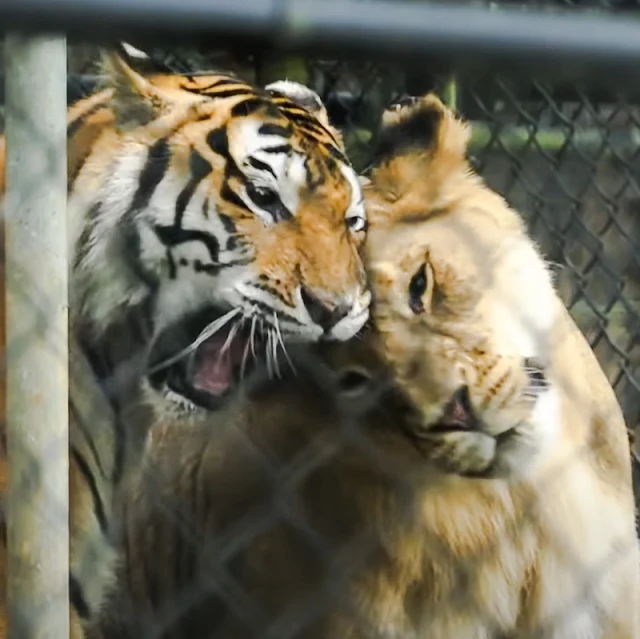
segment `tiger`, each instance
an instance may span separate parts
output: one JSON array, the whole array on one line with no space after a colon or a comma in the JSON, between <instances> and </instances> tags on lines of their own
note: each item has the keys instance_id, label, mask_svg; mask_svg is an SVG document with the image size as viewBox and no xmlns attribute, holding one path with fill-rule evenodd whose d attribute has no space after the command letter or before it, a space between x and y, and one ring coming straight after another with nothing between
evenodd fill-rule
<instances>
[{"instance_id":1,"label":"tiger","mask_svg":"<svg viewBox=\"0 0 640 639\"><path fill-rule=\"evenodd\" d=\"M424 537L409 555L397 599L409 597L420 607L419 621L409 627L408 636L455 638L523 637L628 638L640 636L640 556L636 537L629 440L618 400L590 347L556 292L549 267L528 233L523 219L472 170L467 159L470 127L433 94L396 100L384 113L373 168L364 192L370 227L364 255L373 295L371 345L390 368L394 381L420 416L409 425L416 447L424 457L429 481L420 489L419 506ZM399 636L407 630L405 610L398 610L390 635Z\"/></svg>"},{"instance_id":2,"label":"tiger","mask_svg":"<svg viewBox=\"0 0 640 639\"><path fill-rule=\"evenodd\" d=\"M266 360L286 341L346 340L355 334L367 320L370 297L360 253L367 225L359 179L345 155L341 136L330 125L323 103L315 92L297 83L282 80L260 90L230 76L160 74L141 76L120 55L107 58L112 86L70 109L69 204L74 262L71 274L71 310L76 309L78 334L93 360L110 358L100 350L100 339L125 355L141 344L149 347L147 386L177 412L214 408L226 399L259 354ZM136 322L135 338L124 340L122 326Z\"/></svg>"},{"instance_id":3,"label":"tiger","mask_svg":"<svg viewBox=\"0 0 640 639\"><path fill-rule=\"evenodd\" d=\"M259 89L227 73L180 75L162 70L136 70L146 53L125 45L104 54L105 88L69 107L67 131L69 283L70 336L87 363L87 385L100 387L114 415L102 414L100 420L113 425L114 436L93 436L72 419L70 424L71 598L73 632L79 638L101 609L114 580L118 560L113 540L119 525L113 511L123 482L122 459L127 457L130 469L144 457L122 448L127 442L126 398L140 389L185 425L193 414L218 410L239 389L252 367L272 366L286 343L347 340L367 321L370 298L360 251L368 227L358 177L345 155L342 137L330 124L320 96L303 85L284 80ZM4 194L4 141L0 161L0 194ZM80 386L80 397L70 397L70 407L85 400Z\"/></svg>"}]
</instances>

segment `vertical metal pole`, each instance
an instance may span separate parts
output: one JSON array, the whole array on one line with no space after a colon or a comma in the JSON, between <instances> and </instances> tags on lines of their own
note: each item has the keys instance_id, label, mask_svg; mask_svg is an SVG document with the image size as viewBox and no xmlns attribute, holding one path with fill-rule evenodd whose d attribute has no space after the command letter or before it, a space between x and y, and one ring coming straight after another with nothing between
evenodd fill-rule
<instances>
[{"instance_id":1,"label":"vertical metal pole","mask_svg":"<svg viewBox=\"0 0 640 639\"><path fill-rule=\"evenodd\" d=\"M65 638L69 636L68 581L68 410L66 188L66 40L62 37L31 37L11 33L5 40L6 82L6 164L5 247L7 406L6 424L9 462L8 505L8 605L10 639Z\"/></svg>"},{"instance_id":2,"label":"vertical metal pole","mask_svg":"<svg viewBox=\"0 0 640 639\"><path fill-rule=\"evenodd\" d=\"M441 94L441 98L446 105L451 109L455 111L459 108L458 99L458 85L454 76L450 76L447 80L443 87Z\"/></svg>"}]
</instances>

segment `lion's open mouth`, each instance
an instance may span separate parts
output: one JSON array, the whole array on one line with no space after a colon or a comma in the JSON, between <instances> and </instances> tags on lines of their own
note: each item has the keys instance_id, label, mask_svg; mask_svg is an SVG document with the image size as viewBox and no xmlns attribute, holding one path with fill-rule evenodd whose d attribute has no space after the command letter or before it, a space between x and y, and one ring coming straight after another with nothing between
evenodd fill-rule
<instances>
[{"instance_id":1,"label":"lion's open mouth","mask_svg":"<svg viewBox=\"0 0 640 639\"><path fill-rule=\"evenodd\" d=\"M262 329L261 322L256 318L252 319L242 318L239 313L207 310L199 312L169 327L159 335L154 344L149 359L149 381L154 388L168 390L203 408L216 408L242 380L247 378L259 364L274 364L266 361L267 348L276 337Z\"/></svg>"},{"instance_id":2,"label":"lion's open mouth","mask_svg":"<svg viewBox=\"0 0 640 639\"><path fill-rule=\"evenodd\" d=\"M429 432L434 434L461 431L477 430L480 426L480 420L476 414L472 406L468 387L465 385L457 389L445 405L441 416L439 420L429 428Z\"/></svg>"}]
</instances>

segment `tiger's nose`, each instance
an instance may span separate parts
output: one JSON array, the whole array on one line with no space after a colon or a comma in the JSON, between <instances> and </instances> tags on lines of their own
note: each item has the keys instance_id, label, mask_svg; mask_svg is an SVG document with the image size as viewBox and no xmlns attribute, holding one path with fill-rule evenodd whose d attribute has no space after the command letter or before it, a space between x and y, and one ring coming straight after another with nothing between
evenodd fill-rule
<instances>
[{"instance_id":1,"label":"tiger's nose","mask_svg":"<svg viewBox=\"0 0 640 639\"><path fill-rule=\"evenodd\" d=\"M350 308L348 304L342 303L330 308L304 286L301 290L301 295L303 303L313 322L322 327L325 333L329 332L338 322L348 315Z\"/></svg>"}]
</instances>

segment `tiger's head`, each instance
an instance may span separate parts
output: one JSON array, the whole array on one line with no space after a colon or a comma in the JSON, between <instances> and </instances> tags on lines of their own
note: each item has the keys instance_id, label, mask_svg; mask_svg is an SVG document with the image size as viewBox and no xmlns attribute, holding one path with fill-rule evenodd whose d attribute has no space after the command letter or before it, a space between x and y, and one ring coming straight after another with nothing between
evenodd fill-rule
<instances>
[{"instance_id":1,"label":"tiger's head","mask_svg":"<svg viewBox=\"0 0 640 639\"><path fill-rule=\"evenodd\" d=\"M522 472L552 440L559 427L558 402L550 366L552 330L561 313L548 268L527 233L523 220L470 169L466 157L469 128L431 94L422 98L407 98L389 108L384 114L376 164L364 193L371 224L366 253L373 294L372 319L382 346L381 350L393 370L395 379L419 410L422 421L413 433L425 451L452 471L463 474L506 474Z\"/></svg>"},{"instance_id":2,"label":"tiger's head","mask_svg":"<svg viewBox=\"0 0 640 639\"><path fill-rule=\"evenodd\" d=\"M72 282L72 311L86 327L91 339L97 340L133 312L148 317L150 381L153 388L187 406L214 407L235 385L243 367L262 355L272 359L287 341L347 340L367 321L370 298L359 250L365 238L367 223L358 177L345 155L340 135L330 125L319 95L300 84L284 81L259 89L229 75L141 74L123 54L107 56L108 88L71 108L69 128L69 207L76 222Z\"/></svg>"}]
</instances>

